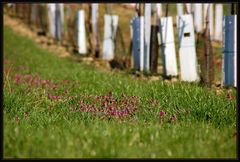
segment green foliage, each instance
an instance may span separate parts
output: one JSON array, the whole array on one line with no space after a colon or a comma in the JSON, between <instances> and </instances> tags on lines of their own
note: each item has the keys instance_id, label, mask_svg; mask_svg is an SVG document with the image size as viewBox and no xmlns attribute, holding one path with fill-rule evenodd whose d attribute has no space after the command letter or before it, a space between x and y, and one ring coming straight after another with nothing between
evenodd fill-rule
<instances>
[{"instance_id":1,"label":"green foliage","mask_svg":"<svg viewBox=\"0 0 240 162\"><path fill-rule=\"evenodd\" d=\"M128 157L133 158L140 157L153 158L157 157L164 158L170 157L187 158L225 157L236 158L236 116L236 102L226 98L224 93L219 95L208 89L195 84L177 82L169 84L161 80L157 81L150 81L135 79L123 72L104 72L91 65L75 62L70 58L60 58L38 47L33 41L19 36L8 27L4 27L4 67L4 158L15 157L66 157L70 158L79 157ZM108 119L94 116L93 114L72 109L78 107L79 100L86 96L106 95L110 90L117 99L123 93L129 96L139 96L141 104L134 115L122 120L115 118ZM26 84L16 84L14 80L15 74L25 74L39 75L42 79L51 81L61 85L57 88L33 86ZM52 100L48 98L48 93L61 95L67 90L66 96L58 100ZM166 112L161 124L159 114L160 110ZM175 115L177 119L173 122L169 122L170 115ZM69 80L68 84L60 84L63 80ZM237 93L233 89L232 96Z\"/></svg>"}]
</instances>

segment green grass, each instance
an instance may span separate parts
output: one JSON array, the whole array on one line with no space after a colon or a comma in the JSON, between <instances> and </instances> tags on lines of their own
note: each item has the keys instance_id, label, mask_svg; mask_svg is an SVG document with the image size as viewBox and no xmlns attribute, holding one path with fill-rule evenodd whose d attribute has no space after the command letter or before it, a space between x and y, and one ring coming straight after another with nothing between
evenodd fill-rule
<instances>
[{"instance_id":1,"label":"green grass","mask_svg":"<svg viewBox=\"0 0 240 162\"><path fill-rule=\"evenodd\" d=\"M76 62L70 58L60 58L42 49L31 40L20 36L15 33L8 27L4 27L4 141L4 158L16 157L20 158L27 157L66 157L70 158L79 157L119 157L124 158L128 157L169 158L207 158L215 157L236 158L236 116L236 101L227 99L226 96L227 89L224 89L222 94L218 95L213 91L193 83L182 83L178 82L169 84L161 80L157 81L149 81L135 78L125 72L113 71L107 73L91 65ZM104 95L111 90L115 96L120 97L121 93L125 93L128 96L139 96L141 103L138 107L139 111L124 120L112 119L97 117L89 113L71 110L70 108L77 105L79 99L84 95ZM25 84L17 85L13 80L14 75L18 73L38 75L43 79L48 79L54 82L60 82L67 79L70 83L62 86L54 91L50 89L38 87L30 87ZM47 98L47 92L53 92L60 95L65 89L69 90L69 96L76 96L75 99L52 101ZM165 120L161 126L159 123L159 118L158 114L161 109L166 112ZM167 118L174 114L177 116L177 120L171 123L167 122ZM153 105L152 100L157 100L159 104ZM29 116L24 118L24 112L28 112ZM236 91L233 88L232 95L236 95ZM16 115L21 119L16 123Z\"/></svg>"}]
</instances>

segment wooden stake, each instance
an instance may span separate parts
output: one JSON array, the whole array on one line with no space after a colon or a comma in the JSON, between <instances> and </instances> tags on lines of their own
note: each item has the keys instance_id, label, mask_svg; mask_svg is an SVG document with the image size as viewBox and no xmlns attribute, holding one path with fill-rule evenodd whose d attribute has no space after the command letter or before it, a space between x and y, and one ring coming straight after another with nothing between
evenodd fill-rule
<instances>
[{"instance_id":1,"label":"wooden stake","mask_svg":"<svg viewBox=\"0 0 240 162\"><path fill-rule=\"evenodd\" d=\"M136 7L135 9L138 17L140 16L140 3L138 3L137 2Z\"/></svg>"},{"instance_id":2,"label":"wooden stake","mask_svg":"<svg viewBox=\"0 0 240 162\"><path fill-rule=\"evenodd\" d=\"M206 18L206 24L204 34L205 39L204 43L205 55L205 66L206 74L204 82L209 86L209 49L208 42L209 44L208 40L208 36L210 32L209 31L209 7L208 5L207 12L205 20Z\"/></svg>"},{"instance_id":3,"label":"wooden stake","mask_svg":"<svg viewBox=\"0 0 240 162\"><path fill-rule=\"evenodd\" d=\"M156 4L154 5L153 6L153 23L151 27L151 35L150 52L150 69L151 73L155 74L157 73L158 63L158 39L157 35L158 31L158 17Z\"/></svg>"},{"instance_id":4,"label":"wooden stake","mask_svg":"<svg viewBox=\"0 0 240 162\"><path fill-rule=\"evenodd\" d=\"M231 15L234 15L234 3L232 3L231 6Z\"/></svg>"},{"instance_id":5,"label":"wooden stake","mask_svg":"<svg viewBox=\"0 0 240 162\"><path fill-rule=\"evenodd\" d=\"M143 12L144 10L143 7L144 9L144 4L140 3L139 4L139 12L140 16L143 16Z\"/></svg>"},{"instance_id":6,"label":"wooden stake","mask_svg":"<svg viewBox=\"0 0 240 162\"><path fill-rule=\"evenodd\" d=\"M89 52L92 54L94 50L94 46L92 45L93 43L92 44L93 37L92 30L91 15L92 17L91 12L91 8L92 10L91 5L92 4L88 4L88 13L87 24L88 28L87 26L88 37L89 47Z\"/></svg>"},{"instance_id":7,"label":"wooden stake","mask_svg":"<svg viewBox=\"0 0 240 162\"><path fill-rule=\"evenodd\" d=\"M168 17L168 2L166 5L166 11L165 16Z\"/></svg>"},{"instance_id":8,"label":"wooden stake","mask_svg":"<svg viewBox=\"0 0 240 162\"><path fill-rule=\"evenodd\" d=\"M209 22L209 6L211 5L208 5L206 17L206 26L204 31L204 35L205 41L204 40L205 57L205 65L206 75L204 79L204 82L208 85L206 86L210 87L212 82L214 79L214 68L213 63L214 63L213 59L213 55L212 51L210 35Z\"/></svg>"},{"instance_id":9,"label":"wooden stake","mask_svg":"<svg viewBox=\"0 0 240 162\"><path fill-rule=\"evenodd\" d=\"M125 49L125 45L122 32L120 26L118 26L118 30L117 30L120 36L121 43L123 51L124 51L124 55L126 53Z\"/></svg>"}]
</instances>

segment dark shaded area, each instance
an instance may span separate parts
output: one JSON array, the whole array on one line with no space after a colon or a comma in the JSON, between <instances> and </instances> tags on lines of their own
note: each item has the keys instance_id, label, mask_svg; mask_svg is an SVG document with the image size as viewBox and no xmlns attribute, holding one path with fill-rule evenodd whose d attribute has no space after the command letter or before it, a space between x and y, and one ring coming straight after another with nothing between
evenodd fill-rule
<instances>
[{"instance_id":1,"label":"dark shaded area","mask_svg":"<svg viewBox=\"0 0 240 162\"><path fill-rule=\"evenodd\" d=\"M158 43L157 32L159 29L159 27L155 25L152 25L151 28L151 36L150 51L150 69L151 73L155 74L157 73L158 65Z\"/></svg>"}]
</instances>

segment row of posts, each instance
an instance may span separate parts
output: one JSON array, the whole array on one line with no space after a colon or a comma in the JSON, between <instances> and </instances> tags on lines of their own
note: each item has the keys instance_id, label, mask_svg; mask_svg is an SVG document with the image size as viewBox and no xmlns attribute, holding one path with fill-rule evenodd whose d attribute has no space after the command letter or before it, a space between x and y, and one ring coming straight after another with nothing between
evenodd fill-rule
<instances>
[{"instance_id":1,"label":"row of posts","mask_svg":"<svg viewBox=\"0 0 240 162\"><path fill-rule=\"evenodd\" d=\"M204 30L202 31L202 10L202 4L195 4L194 14L190 9L189 5L177 4L178 14L176 17L177 32L178 38L178 47L180 67L180 77L182 81L195 82L201 81L209 86L211 86L214 80L214 55L212 47L213 27L212 4L204 4ZM137 7L137 16L131 19L133 35L133 47L134 65L137 70L148 72L149 70L152 72L156 71L157 66L154 67L154 71L149 64L151 62L151 58L155 59L159 52L154 51L154 38L152 38L150 42L149 33L151 24L153 28L154 28L155 22L151 23L151 17L150 11L152 11L153 19L155 19L155 12L160 10L158 20L159 34L158 45L161 49L163 69L163 75L166 77L174 77L178 76L176 52L175 47L173 24L173 20L171 16L168 16L168 4L166 8L165 16L162 11L160 4L154 5L148 4L144 4L144 13L141 13L141 3ZM222 46L222 77L223 86L237 86L237 80L236 71L237 67L236 30L236 15L227 15L223 17L223 12L222 5L217 4L216 7L216 28L214 39L220 41L223 39ZM198 63L196 47L199 43L199 39L201 39L205 42L203 46L204 50L203 55L199 55L200 64ZM195 43L195 31L197 36L197 43ZM155 35L152 30L151 37ZM150 53L148 49L153 47ZM182 11L185 7L185 13Z\"/></svg>"},{"instance_id":2,"label":"row of posts","mask_svg":"<svg viewBox=\"0 0 240 162\"><path fill-rule=\"evenodd\" d=\"M223 86L237 86L236 75L236 16L233 12L229 15L223 17L223 8L222 4L216 4L215 9L215 31L213 27L213 4L177 4L177 13L176 20L178 36L178 46L180 66L180 77L182 81L197 82L202 81L208 85L211 85L214 79L214 56L212 51L211 40L222 41L222 45L223 62L222 66L223 72ZM131 44L132 50L133 66L135 70L143 71L154 74L158 72L158 53L160 48L162 56L163 74L165 78L178 76L176 52L175 47L173 24L173 18L168 15L168 3L164 15L161 4L139 3L141 4L135 4L136 16L132 17L130 21L130 27L132 43ZM20 5L12 4L13 12L23 19L29 25L34 24L42 29L42 32L49 30L50 36L62 42L64 33L64 15L68 20L75 15L70 15L71 6L67 3L65 9L63 3L48 3L46 8L46 4L36 4L24 4ZM94 3L89 5L88 21L85 25L85 14L84 9L76 10L76 22L67 24L68 37L68 41L73 42L79 54L85 55L90 51L87 51L86 34L86 30L90 30L90 34L89 39L90 49L94 49L95 57L99 57L100 49L99 45L98 12L98 4ZM104 33L102 55L102 60L114 60L115 42L117 33L119 17L112 14L112 5L106 5L104 20ZM198 64L196 45L198 47L198 43L201 38L204 40L204 56L200 56L200 64ZM71 31L73 26L78 35L74 35ZM195 44L195 32L197 35L197 41ZM48 22L46 22L46 17L48 17ZM202 15L202 8L204 12Z\"/></svg>"}]
</instances>

